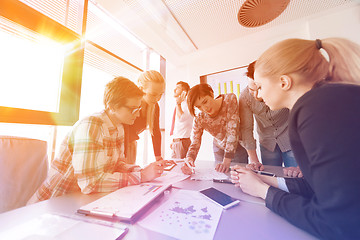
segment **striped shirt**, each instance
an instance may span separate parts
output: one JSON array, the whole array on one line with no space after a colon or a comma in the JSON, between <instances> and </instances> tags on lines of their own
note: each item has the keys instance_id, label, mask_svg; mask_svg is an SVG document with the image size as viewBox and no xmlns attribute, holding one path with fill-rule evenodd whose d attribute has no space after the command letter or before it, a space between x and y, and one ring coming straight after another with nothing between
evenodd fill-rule
<instances>
[{"instance_id":1,"label":"striped shirt","mask_svg":"<svg viewBox=\"0 0 360 240\"><path fill-rule=\"evenodd\" d=\"M274 151L277 144L282 152L286 152L292 149L291 148L288 133L288 124L289 110L284 108L279 110L273 111L263 102L256 100L250 93L247 86L242 92L239 99L239 112L241 121L240 125L242 140L242 145L248 150L252 150L256 149L256 142L253 136L254 122L253 117L254 115L257 125L257 130L259 137L259 141L261 145L270 151Z\"/></svg>"},{"instance_id":2,"label":"striped shirt","mask_svg":"<svg viewBox=\"0 0 360 240\"><path fill-rule=\"evenodd\" d=\"M193 126L193 131L192 142L187 153L187 157L190 157L195 160L201 145L201 141L202 135L204 130L208 131L214 138L214 142L217 146L225 151L225 158L233 158L238 144L239 128L239 119L237 99L235 94L231 93L218 96L223 98L222 104L220 110L216 116L212 117L204 112L200 112L195 118Z\"/></svg>"},{"instance_id":3,"label":"striped shirt","mask_svg":"<svg viewBox=\"0 0 360 240\"><path fill-rule=\"evenodd\" d=\"M40 201L65 194L69 192L80 191L85 194L96 192L110 192L125 186L140 183L140 172L130 172L135 166L124 163L124 130L122 125L116 127L111 121L105 111L102 111L77 122L64 140L60 148L60 154L52 161L50 172L48 177L36 193L37 198Z\"/></svg>"}]
</instances>

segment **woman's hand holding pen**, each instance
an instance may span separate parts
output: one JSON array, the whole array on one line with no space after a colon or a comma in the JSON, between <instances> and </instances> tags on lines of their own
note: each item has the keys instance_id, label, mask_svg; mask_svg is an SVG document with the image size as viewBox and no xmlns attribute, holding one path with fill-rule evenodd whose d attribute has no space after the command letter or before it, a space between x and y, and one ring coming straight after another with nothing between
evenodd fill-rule
<instances>
[{"instance_id":1,"label":"woman's hand holding pen","mask_svg":"<svg viewBox=\"0 0 360 240\"><path fill-rule=\"evenodd\" d=\"M230 173L232 182L235 183L235 186L239 187L243 190L242 191L248 194L256 197L260 197L264 199L265 199L269 186L268 184L264 183L260 176L256 174L251 170L237 165L237 166L232 167L232 169Z\"/></svg>"},{"instance_id":2,"label":"woman's hand holding pen","mask_svg":"<svg viewBox=\"0 0 360 240\"><path fill-rule=\"evenodd\" d=\"M166 165L166 161L164 160L159 160L161 161L157 161L150 164L142 170L141 171L141 182L145 182L150 181L160 176L163 172L164 168Z\"/></svg>"},{"instance_id":3,"label":"woman's hand holding pen","mask_svg":"<svg viewBox=\"0 0 360 240\"><path fill-rule=\"evenodd\" d=\"M181 169L184 174L190 175L195 172L194 171L195 166L194 161L193 159L188 157L189 158L186 158L182 167L181 168Z\"/></svg>"}]
</instances>

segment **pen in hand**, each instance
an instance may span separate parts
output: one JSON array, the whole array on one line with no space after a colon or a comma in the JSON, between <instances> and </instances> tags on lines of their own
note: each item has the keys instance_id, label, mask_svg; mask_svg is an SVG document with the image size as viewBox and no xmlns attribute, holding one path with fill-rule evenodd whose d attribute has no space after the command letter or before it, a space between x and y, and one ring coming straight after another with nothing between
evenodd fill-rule
<instances>
[{"instance_id":1,"label":"pen in hand","mask_svg":"<svg viewBox=\"0 0 360 240\"><path fill-rule=\"evenodd\" d=\"M276 177L276 175L274 173L262 171L255 170L251 170L254 172L261 175L269 176Z\"/></svg>"},{"instance_id":2,"label":"pen in hand","mask_svg":"<svg viewBox=\"0 0 360 240\"><path fill-rule=\"evenodd\" d=\"M191 165L188 160L189 159L185 159L185 161L184 161L186 165L190 168L192 173L195 173L195 168L192 166Z\"/></svg>"},{"instance_id":3,"label":"pen in hand","mask_svg":"<svg viewBox=\"0 0 360 240\"><path fill-rule=\"evenodd\" d=\"M278 177L273 173L264 171L252 170L253 172L258 174L261 175L269 176L274 177ZM231 168L232 171L239 172L235 169Z\"/></svg>"}]
</instances>

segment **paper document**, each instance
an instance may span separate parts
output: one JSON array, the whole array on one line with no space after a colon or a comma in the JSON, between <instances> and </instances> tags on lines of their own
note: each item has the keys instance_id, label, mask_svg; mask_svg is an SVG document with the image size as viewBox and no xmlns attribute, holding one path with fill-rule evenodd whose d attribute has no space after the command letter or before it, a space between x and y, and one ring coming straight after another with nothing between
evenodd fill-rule
<instances>
[{"instance_id":1,"label":"paper document","mask_svg":"<svg viewBox=\"0 0 360 240\"><path fill-rule=\"evenodd\" d=\"M228 179L228 177L226 174L219 172L218 172L213 168L195 168L195 174L192 174L191 176L191 180L210 180L208 181L215 179Z\"/></svg>"},{"instance_id":2,"label":"paper document","mask_svg":"<svg viewBox=\"0 0 360 240\"><path fill-rule=\"evenodd\" d=\"M133 222L137 219L138 216L142 214L143 210L146 211L146 209L156 198L161 196L163 192L172 185L164 185L152 183L143 183L138 185L128 186L117 190L105 196L78 209L79 213L111 218Z\"/></svg>"},{"instance_id":3,"label":"paper document","mask_svg":"<svg viewBox=\"0 0 360 240\"><path fill-rule=\"evenodd\" d=\"M169 199L161 205L154 211L137 223L143 227L179 239L213 239L222 212L222 208L209 200L207 198L197 191L183 190L178 190L178 191L169 195Z\"/></svg>"},{"instance_id":4,"label":"paper document","mask_svg":"<svg viewBox=\"0 0 360 240\"><path fill-rule=\"evenodd\" d=\"M181 170L180 165L177 165L175 168L170 171L164 171L162 175L159 177L151 181L153 183L161 184L166 185L174 184L185 179L189 177L189 175L183 174Z\"/></svg>"},{"instance_id":5,"label":"paper document","mask_svg":"<svg viewBox=\"0 0 360 240\"><path fill-rule=\"evenodd\" d=\"M102 239L120 239L126 234L128 230L126 227L122 228L107 226L103 224L88 222L90 221L85 222L67 217L60 216L55 214L44 214L31 220L0 233L0 239L23 240L27 239L48 240L88 239L94 239L94 236L101 236Z\"/></svg>"}]
</instances>

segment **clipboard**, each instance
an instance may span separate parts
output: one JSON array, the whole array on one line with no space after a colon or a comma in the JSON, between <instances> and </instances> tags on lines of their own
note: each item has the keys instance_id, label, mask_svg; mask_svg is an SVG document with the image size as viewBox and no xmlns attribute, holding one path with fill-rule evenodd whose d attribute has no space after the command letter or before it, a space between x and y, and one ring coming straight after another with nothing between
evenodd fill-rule
<instances>
[{"instance_id":1,"label":"clipboard","mask_svg":"<svg viewBox=\"0 0 360 240\"><path fill-rule=\"evenodd\" d=\"M121 221L132 223L136 222L137 219L151 207L151 203L162 196L165 190L169 189L172 185L162 185L151 183L143 183L138 185L128 186L117 190L95 201L83 206L77 210L78 213L105 218L114 219Z\"/></svg>"}]
</instances>

